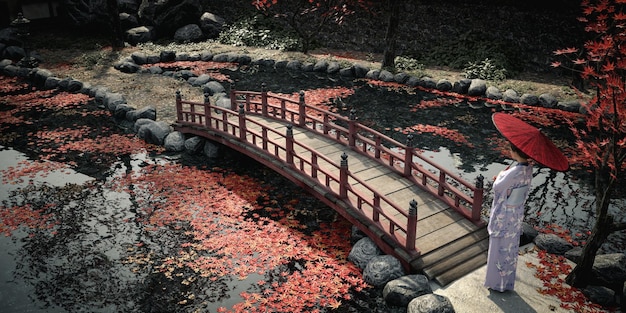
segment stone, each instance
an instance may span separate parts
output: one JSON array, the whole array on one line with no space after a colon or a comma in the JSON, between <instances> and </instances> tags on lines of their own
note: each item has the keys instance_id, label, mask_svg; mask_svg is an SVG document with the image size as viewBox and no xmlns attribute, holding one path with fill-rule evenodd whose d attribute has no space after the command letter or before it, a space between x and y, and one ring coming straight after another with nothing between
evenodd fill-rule
<instances>
[{"instance_id":1,"label":"stone","mask_svg":"<svg viewBox=\"0 0 626 313\"><path fill-rule=\"evenodd\" d=\"M348 256L348 260L354 263L358 267L362 269L366 267L370 260L376 256L381 255L382 252L378 246L368 237L364 237L355 243L350 252Z\"/></svg>"},{"instance_id":2,"label":"stone","mask_svg":"<svg viewBox=\"0 0 626 313\"><path fill-rule=\"evenodd\" d=\"M197 77L195 77L189 78L188 82L193 86L197 86L195 87L201 86L206 84L212 80L212 77L208 74L204 73Z\"/></svg>"},{"instance_id":3,"label":"stone","mask_svg":"<svg viewBox=\"0 0 626 313\"><path fill-rule=\"evenodd\" d=\"M146 54L147 53L136 51L138 52L133 52L130 57L134 63L139 65L148 64L148 58Z\"/></svg>"},{"instance_id":4,"label":"stone","mask_svg":"<svg viewBox=\"0 0 626 313\"><path fill-rule=\"evenodd\" d=\"M469 87L471 83L471 79L461 79L461 80L454 82L453 86L452 91L461 94L467 94Z\"/></svg>"},{"instance_id":5,"label":"stone","mask_svg":"<svg viewBox=\"0 0 626 313\"><path fill-rule=\"evenodd\" d=\"M225 87L220 83L216 81L210 81L203 85L203 93L207 93L211 96L212 96L219 93L225 92Z\"/></svg>"},{"instance_id":6,"label":"stone","mask_svg":"<svg viewBox=\"0 0 626 313\"><path fill-rule=\"evenodd\" d=\"M125 103L123 103L118 105L117 106L114 111L113 115L116 119L121 120L126 118L128 112L136 109Z\"/></svg>"},{"instance_id":7,"label":"stone","mask_svg":"<svg viewBox=\"0 0 626 313\"><path fill-rule=\"evenodd\" d=\"M126 30L140 26L139 23L137 16L124 12L120 13L119 12L119 17L120 25L123 30Z\"/></svg>"},{"instance_id":8,"label":"stone","mask_svg":"<svg viewBox=\"0 0 626 313\"><path fill-rule=\"evenodd\" d=\"M137 64L133 62L123 61L115 64L114 63L114 68L124 73L135 73L141 68Z\"/></svg>"},{"instance_id":9,"label":"stone","mask_svg":"<svg viewBox=\"0 0 626 313\"><path fill-rule=\"evenodd\" d=\"M502 92L497 87L493 86L489 86L486 90L485 92L485 96L489 99L495 100L499 100L503 98Z\"/></svg>"},{"instance_id":10,"label":"stone","mask_svg":"<svg viewBox=\"0 0 626 313\"><path fill-rule=\"evenodd\" d=\"M354 68L354 76L357 78L362 78L366 77L367 73L369 72L369 68L360 64L356 63L353 68Z\"/></svg>"},{"instance_id":11,"label":"stone","mask_svg":"<svg viewBox=\"0 0 626 313\"><path fill-rule=\"evenodd\" d=\"M286 68L288 70L294 71L298 71L301 69L302 65L302 64L300 61L296 60L292 60L288 62L287 61Z\"/></svg>"},{"instance_id":12,"label":"stone","mask_svg":"<svg viewBox=\"0 0 626 313\"><path fill-rule=\"evenodd\" d=\"M171 62L175 60L176 58L176 52L171 50L164 50L159 53L159 62Z\"/></svg>"},{"instance_id":13,"label":"stone","mask_svg":"<svg viewBox=\"0 0 626 313\"><path fill-rule=\"evenodd\" d=\"M49 90L58 88L61 79L57 77L48 77L45 82L43 86L44 89Z\"/></svg>"},{"instance_id":14,"label":"stone","mask_svg":"<svg viewBox=\"0 0 626 313\"><path fill-rule=\"evenodd\" d=\"M543 107L548 108L554 108L558 105L558 101L554 95L547 93L545 93L538 96L538 104Z\"/></svg>"},{"instance_id":15,"label":"stone","mask_svg":"<svg viewBox=\"0 0 626 313\"><path fill-rule=\"evenodd\" d=\"M351 233L350 240L352 246L358 242L360 240L368 236L356 226L354 224L351 229Z\"/></svg>"},{"instance_id":16,"label":"stone","mask_svg":"<svg viewBox=\"0 0 626 313\"><path fill-rule=\"evenodd\" d=\"M121 93L117 93L109 92L104 96L103 100L103 104L109 111L114 112L117 106L121 104L126 103L126 101L124 97Z\"/></svg>"},{"instance_id":17,"label":"stone","mask_svg":"<svg viewBox=\"0 0 626 313\"><path fill-rule=\"evenodd\" d=\"M445 79L440 79L436 84L436 89L442 91L448 91L452 90L452 84L449 80Z\"/></svg>"},{"instance_id":18,"label":"stone","mask_svg":"<svg viewBox=\"0 0 626 313\"><path fill-rule=\"evenodd\" d=\"M539 100L537 96L532 94L524 93L520 98L520 103L521 103L526 105L535 106L538 104Z\"/></svg>"},{"instance_id":19,"label":"stone","mask_svg":"<svg viewBox=\"0 0 626 313\"><path fill-rule=\"evenodd\" d=\"M427 277L423 275L406 275L388 282L383 289L383 297L387 303L393 306L405 307L415 298L424 295L432 293L429 281Z\"/></svg>"},{"instance_id":20,"label":"stone","mask_svg":"<svg viewBox=\"0 0 626 313\"><path fill-rule=\"evenodd\" d=\"M432 78L427 76L423 76L425 77L420 78L419 82L419 86L430 89L435 89L437 84L436 85L436 81Z\"/></svg>"},{"instance_id":21,"label":"stone","mask_svg":"<svg viewBox=\"0 0 626 313\"><path fill-rule=\"evenodd\" d=\"M175 131L170 133L165 137L164 142L164 148L168 151L176 152L180 152L185 150L185 135L179 131Z\"/></svg>"},{"instance_id":22,"label":"stone","mask_svg":"<svg viewBox=\"0 0 626 313\"><path fill-rule=\"evenodd\" d=\"M393 80L394 81L398 83L403 84L409 79L409 75L407 73L401 72L396 74L395 73Z\"/></svg>"},{"instance_id":23,"label":"stone","mask_svg":"<svg viewBox=\"0 0 626 313\"><path fill-rule=\"evenodd\" d=\"M455 313L454 307L450 301L447 297L435 294L427 294L422 296L421 296L414 299L410 302L407 308L407 313Z\"/></svg>"},{"instance_id":24,"label":"stone","mask_svg":"<svg viewBox=\"0 0 626 313\"><path fill-rule=\"evenodd\" d=\"M381 70L378 77L378 80L385 82L394 82L395 80L394 74L386 70Z\"/></svg>"},{"instance_id":25,"label":"stone","mask_svg":"<svg viewBox=\"0 0 626 313\"><path fill-rule=\"evenodd\" d=\"M152 106L148 106L141 108L141 109L128 111L126 115L126 119L130 121L136 121L140 119L143 119L156 120L156 110L157 109Z\"/></svg>"},{"instance_id":26,"label":"stone","mask_svg":"<svg viewBox=\"0 0 626 313\"><path fill-rule=\"evenodd\" d=\"M581 109L581 105L580 101L576 100L570 100L568 101L562 102L558 102L557 107L558 108L565 111L570 112L574 112L578 113Z\"/></svg>"},{"instance_id":27,"label":"stone","mask_svg":"<svg viewBox=\"0 0 626 313\"><path fill-rule=\"evenodd\" d=\"M184 26L177 29L174 34L174 38L177 42L182 43L199 42L203 37L203 33L199 25L195 24L189 24Z\"/></svg>"},{"instance_id":28,"label":"stone","mask_svg":"<svg viewBox=\"0 0 626 313\"><path fill-rule=\"evenodd\" d=\"M467 93L470 96L483 96L485 93L487 89L486 81L482 79L472 79Z\"/></svg>"},{"instance_id":29,"label":"stone","mask_svg":"<svg viewBox=\"0 0 626 313\"><path fill-rule=\"evenodd\" d=\"M373 69L367 72L369 73L366 74L366 78L374 80L379 80L379 78L381 70L377 69Z\"/></svg>"},{"instance_id":30,"label":"stone","mask_svg":"<svg viewBox=\"0 0 626 313\"><path fill-rule=\"evenodd\" d=\"M142 122L142 125L138 129L137 136L145 141L150 144L163 145L165 139L171 130L169 124L163 122L159 122L148 120L152 122ZM146 121L148 119L142 119L142 121Z\"/></svg>"},{"instance_id":31,"label":"stone","mask_svg":"<svg viewBox=\"0 0 626 313\"><path fill-rule=\"evenodd\" d=\"M592 270L593 273L598 280L604 286L612 288L616 286L622 287L626 279L626 254L622 253L613 253L611 254L602 254L596 256Z\"/></svg>"},{"instance_id":32,"label":"stone","mask_svg":"<svg viewBox=\"0 0 626 313\"><path fill-rule=\"evenodd\" d=\"M148 42L153 41L155 36L154 33L154 27L150 26L140 26L138 27L132 28L126 31L125 34L126 41L131 45L136 45L140 43L144 43Z\"/></svg>"},{"instance_id":33,"label":"stone","mask_svg":"<svg viewBox=\"0 0 626 313\"><path fill-rule=\"evenodd\" d=\"M326 71L329 74L334 74L338 73L341 68L340 64L338 62L332 61L334 62L329 62Z\"/></svg>"},{"instance_id":34,"label":"stone","mask_svg":"<svg viewBox=\"0 0 626 313\"><path fill-rule=\"evenodd\" d=\"M173 36L176 30L190 23L199 21L203 11L200 0L162 0L160 1L142 1L138 11L140 18L148 25L155 25L155 32L160 37L166 37Z\"/></svg>"},{"instance_id":35,"label":"stone","mask_svg":"<svg viewBox=\"0 0 626 313\"><path fill-rule=\"evenodd\" d=\"M402 265L398 259L391 255L379 255L372 258L367 264L363 272L363 278L367 283L377 287L383 286L390 281L405 275Z\"/></svg>"},{"instance_id":36,"label":"stone","mask_svg":"<svg viewBox=\"0 0 626 313\"><path fill-rule=\"evenodd\" d=\"M564 253L565 258L575 263L578 263L579 259L582 254L582 247L575 247L571 249Z\"/></svg>"},{"instance_id":37,"label":"stone","mask_svg":"<svg viewBox=\"0 0 626 313\"><path fill-rule=\"evenodd\" d=\"M210 141L205 141L204 145L203 150L204 155L209 158L218 158L220 155L221 150L219 145Z\"/></svg>"},{"instance_id":38,"label":"stone","mask_svg":"<svg viewBox=\"0 0 626 313\"><path fill-rule=\"evenodd\" d=\"M518 103L520 100L520 98L518 94L515 90L511 89L506 89L502 97L503 101L513 103Z\"/></svg>"},{"instance_id":39,"label":"stone","mask_svg":"<svg viewBox=\"0 0 626 313\"><path fill-rule=\"evenodd\" d=\"M560 255L562 255L566 252L573 248L573 245L562 238L555 234L539 234L534 241L538 248L544 250L549 253Z\"/></svg>"},{"instance_id":40,"label":"stone","mask_svg":"<svg viewBox=\"0 0 626 313\"><path fill-rule=\"evenodd\" d=\"M205 139L199 136L195 136L185 140L184 145L186 151L190 154L197 154L203 151L205 140Z\"/></svg>"},{"instance_id":41,"label":"stone","mask_svg":"<svg viewBox=\"0 0 626 313\"><path fill-rule=\"evenodd\" d=\"M354 77L354 71L352 65L351 67L343 68L339 70L339 75L343 77Z\"/></svg>"},{"instance_id":42,"label":"stone","mask_svg":"<svg viewBox=\"0 0 626 313\"><path fill-rule=\"evenodd\" d=\"M225 19L219 16L209 12L204 12L201 17L199 21L200 27L206 38L210 39L217 38L219 35L225 22Z\"/></svg>"},{"instance_id":43,"label":"stone","mask_svg":"<svg viewBox=\"0 0 626 313\"><path fill-rule=\"evenodd\" d=\"M590 285L582 289L582 293L591 301L600 305L604 307L611 307L616 305L615 296L615 291L603 286L596 286Z\"/></svg>"},{"instance_id":44,"label":"stone","mask_svg":"<svg viewBox=\"0 0 626 313\"><path fill-rule=\"evenodd\" d=\"M316 72L326 72L326 71L328 67L328 62L323 60L320 60L316 62L313 68L313 71Z\"/></svg>"}]
</instances>

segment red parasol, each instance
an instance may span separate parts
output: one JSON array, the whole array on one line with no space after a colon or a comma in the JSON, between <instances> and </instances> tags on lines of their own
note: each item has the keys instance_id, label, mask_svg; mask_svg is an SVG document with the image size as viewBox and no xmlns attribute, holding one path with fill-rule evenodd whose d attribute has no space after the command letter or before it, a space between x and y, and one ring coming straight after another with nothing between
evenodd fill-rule
<instances>
[{"instance_id":1,"label":"red parasol","mask_svg":"<svg viewBox=\"0 0 626 313\"><path fill-rule=\"evenodd\" d=\"M503 113L493 113L492 120L499 132L515 146L538 163L557 171L567 171L569 168L568 160L549 138L544 135L538 128L532 126L521 120L520 120L509 114Z\"/></svg>"}]
</instances>

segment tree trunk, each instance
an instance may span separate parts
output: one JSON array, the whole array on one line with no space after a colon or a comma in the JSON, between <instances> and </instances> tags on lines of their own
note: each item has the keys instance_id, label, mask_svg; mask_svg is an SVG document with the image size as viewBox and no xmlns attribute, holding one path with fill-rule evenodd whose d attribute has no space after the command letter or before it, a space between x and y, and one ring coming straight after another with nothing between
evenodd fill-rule
<instances>
[{"instance_id":1,"label":"tree trunk","mask_svg":"<svg viewBox=\"0 0 626 313\"><path fill-rule=\"evenodd\" d=\"M112 42L111 43L113 48L115 49L124 47L124 42L123 33L121 27L119 15L119 9L117 0L107 0L107 9L111 26L111 33L112 31L111 38Z\"/></svg>"},{"instance_id":2,"label":"tree trunk","mask_svg":"<svg viewBox=\"0 0 626 313\"><path fill-rule=\"evenodd\" d=\"M593 278L592 269L597 252L602 245L615 228L614 222L612 216L608 214L608 209L611 197L613 184L609 182L611 180L610 175L610 171L605 167L601 167L596 170L595 178L596 210L596 220L590 237L585 245L579 258L576 266L566 278L566 283L574 287L581 288L586 286L591 283Z\"/></svg>"},{"instance_id":3,"label":"tree trunk","mask_svg":"<svg viewBox=\"0 0 626 313\"><path fill-rule=\"evenodd\" d=\"M399 24L399 9L401 0L389 0L389 15L387 27L385 37L385 47L382 64L382 68L390 67L394 67L396 52L396 37L397 31Z\"/></svg>"}]
</instances>

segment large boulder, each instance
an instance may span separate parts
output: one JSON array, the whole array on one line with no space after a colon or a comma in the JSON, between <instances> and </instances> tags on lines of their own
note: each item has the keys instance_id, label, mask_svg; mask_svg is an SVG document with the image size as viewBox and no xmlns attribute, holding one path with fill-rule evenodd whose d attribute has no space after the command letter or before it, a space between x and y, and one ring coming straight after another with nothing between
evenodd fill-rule
<instances>
[{"instance_id":1,"label":"large boulder","mask_svg":"<svg viewBox=\"0 0 626 313\"><path fill-rule=\"evenodd\" d=\"M152 41L156 38L154 27L150 26L139 26L127 30L125 33L125 38L128 43L132 45L136 45L140 43L144 43Z\"/></svg>"},{"instance_id":2,"label":"large boulder","mask_svg":"<svg viewBox=\"0 0 626 313\"><path fill-rule=\"evenodd\" d=\"M201 28L196 24L188 24L176 30L174 34L174 39L179 42L184 43L195 42L199 41L203 38L203 34Z\"/></svg>"},{"instance_id":3,"label":"large boulder","mask_svg":"<svg viewBox=\"0 0 626 313\"><path fill-rule=\"evenodd\" d=\"M380 255L372 258L367 264L363 272L363 278L367 283L377 287L383 286L389 282L405 275L402 265L398 259L391 255Z\"/></svg>"},{"instance_id":4,"label":"large boulder","mask_svg":"<svg viewBox=\"0 0 626 313\"><path fill-rule=\"evenodd\" d=\"M363 269L366 267L370 260L379 255L381 255L382 252L378 246L368 237L364 237L356 242L352 248L348 256L348 260L352 262L360 268Z\"/></svg>"},{"instance_id":5,"label":"large boulder","mask_svg":"<svg viewBox=\"0 0 626 313\"><path fill-rule=\"evenodd\" d=\"M203 9L199 0L165 0L157 1L143 0L138 11L140 19L144 24L154 26L158 38L173 36L176 30L190 23L199 21Z\"/></svg>"},{"instance_id":6,"label":"large boulder","mask_svg":"<svg viewBox=\"0 0 626 313\"><path fill-rule=\"evenodd\" d=\"M555 234L540 234L535 237L534 242L538 248L542 249L549 253L560 255L564 254L568 251L573 248L573 245L562 238Z\"/></svg>"},{"instance_id":7,"label":"large boulder","mask_svg":"<svg viewBox=\"0 0 626 313\"><path fill-rule=\"evenodd\" d=\"M163 145L165 139L171 131L169 124L162 122L157 122L150 120L146 119L142 119L135 122L142 125L138 127L137 136L145 141L150 144Z\"/></svg>"},{"instance_id":8,"label":"large boulder","mask_svg":"<svg viewBox=\"0 0 626 313\"><path fill-rule=\"evenodd\" d=\"M414 299L410 302L407 308L407 313L455 313L454 307L450 301L447 297L435 294L427 294L422 296L421 296Z\"/></svg>"},{"instance_id":9,"label":"large boulder","mask_svg":"<svg viewBox=\"0 0 626 313\"><path fill-rule=\"evenodd\" d=\"M427 277L423 275L407 275L391 281L386 284L383 290L383 297L388 304L400 307L406 307L413 299L423 295L432 293L429 281Z\"/></svg>"},{"instance_id":10,"label":"large boulder","mask_svg":"<svg viewBox=\"0 0 626 313\"><path fill-rule=\"evenodd\" d=\"M200 27L206 37L210 39L218 37L220 33L225 22L225 19L212 13L204 12L200 18Z\"/></svg>"}]
</instances>

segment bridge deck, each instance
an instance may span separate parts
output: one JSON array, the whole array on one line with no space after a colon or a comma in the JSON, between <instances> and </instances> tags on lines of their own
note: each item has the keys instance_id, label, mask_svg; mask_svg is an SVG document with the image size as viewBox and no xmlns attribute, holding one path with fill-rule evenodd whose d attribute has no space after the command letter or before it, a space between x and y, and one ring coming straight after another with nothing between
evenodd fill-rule
<instances>
[{"instance_id":1,"label":"bridge deck","mask_svg":"<svg viewBox=\"0 0 626 313\"><path fill-rule=\"evenodd\" d=\"M405 215L399 213L388 205L381 203L381 209L392 214L393 218L402 222L407 220L406 214L411 200L417 201L417 230L415 246L420 255L405 253L395 248L396 254L405 264L410 264L411 270L423 273L443 286L482 265L486 262L486 254L488 243L488 237L484 226L478 225L468 220L452 208L419 186L377 161L344 145L305 128L293 127L293 139L299 144L294 147L295 157L309 158L310 151L302 148L300 144L308 147L331 160L340 160L343 153L347 154L349 172L368 185L376 187L377 192L391 199L397 204L406 207ZM289 123L257 115L247 115L248 118L279 132L286 132ZM350 187L357 193L363 188L363 192L367 192L361 183L349 178ZM284 147L286 139L271 132L268 137ZM246 140L249 144L253 144L262 150L263 141L254 140L253 135L248 134ZM326 160L320 159L318 163L320 169L327 167L329 171L337 167ZM253 123L248 123L247 127L251 132L261 133L261 127ZM352 194L348 194L348 200L356 206L359 200ZM381 214L378 226L388 224L386 218ZM386 241L381 238L372 238L379 243ZM363 208L366 214L370 214L372 209ZM178 125L176 128L184 132L185 127ZM192 126L201 130L202 126Z\"/></svg>"}]
</instances>

